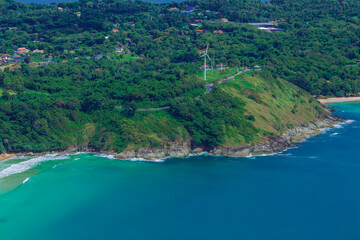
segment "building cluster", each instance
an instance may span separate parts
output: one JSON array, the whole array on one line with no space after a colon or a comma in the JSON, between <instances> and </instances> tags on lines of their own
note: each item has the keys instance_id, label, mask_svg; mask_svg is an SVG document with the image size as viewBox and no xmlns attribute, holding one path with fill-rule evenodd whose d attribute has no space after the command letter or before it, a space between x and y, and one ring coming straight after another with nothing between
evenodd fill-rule
<instances>
[{"instance_id":1,"label":"building cluster","mask_svg":"<svg viewBox=\"0 0 360 240\"><path fill-rule=\"evenodd\" d=\"M24 61L24 55L35 54L40 53L38 54L43 54L44 52L44 50L39 50L37 49L33 51L29 51L31 50L24 48L26 47L23 47L15 49L15 54L11 55L7 54L0 54L0 65L15 63L22 62Z\"/></svg>"},{"instance_id":2,"label":"building cluster","mask_svg":"<svg viewBox=\"0 0 360 240\"><path fill-rule=\"evenodd\" d=\"M228 68L228 66L224 64L217 64L216 67L211 67L210 65L206 65L206 70L211 70L216 68L217 69L222 70ZM204 65L203 65L198 68L201 69L199 70L204 69Z\"/></svg>"},{"instance_id":3,"label":"building cluster","mask_svg":"<svg viewBox=\"0 0 360 240\"><path fill-rule=\"evenodd\" d=\"M202 28L202 23L201 25L202 20L197 19L194 23L190 23L190 26L198 28L194 31L199 34L200 33L204 32L206 33L207 31L203 29L200 29L201 26ZM220 22L225 23L229 22L229 20L225 18L222 18L217 20L213 20L210 22ZM223 34L224 32L223 30L219 29L218 30L214 30L213 33L216 34Z\"/></svg>"},{"instance_id":4,"label":"building cluster","mask_svg":"<svg viewBox=\"0 0 360 240\"><path fill-rule=\"evenodd\" d=\"M42 66L49 65L47 64L52 63L56 64L58 63L52 60L54 59L50 58L45 58L43 62L38 62L38 65Z\"/></svg>"},{"instance_id":5,"label":"building cluster","mask_svg":"<svg viewBox=\"0 0 360 240\"><path fill-rule=\"evenodd\" d=\"M198 9L193 6L188 6L188 7L184 9L180 9L176 7L170 8L169 7L168 12L178 12L179 14L192 15L200 15L198 16L213 14L219 14L221 13L216 11L206 10Z\"/></svg>"}]
</instances>

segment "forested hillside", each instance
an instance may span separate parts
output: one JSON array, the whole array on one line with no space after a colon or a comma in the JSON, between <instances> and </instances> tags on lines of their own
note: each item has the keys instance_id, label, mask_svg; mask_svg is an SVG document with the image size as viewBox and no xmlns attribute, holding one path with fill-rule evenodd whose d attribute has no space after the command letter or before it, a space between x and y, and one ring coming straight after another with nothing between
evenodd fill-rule
<instances>
[{"instance_id":1,"label":"forested hillside","mask_svg":"<svg viewBox=\"0 0 360 240\"><path fill-rule=\"evenodd\" d=\"M278 0L267 2L248 0L216 1L212 0L175 2L160 4L138 1L81 1L48 5L26 4L5 0L0 3L0 67L0 84L2 96L0 102L0 135L3 149L10 151L40 151L69 148L75 146L89 146L95 149L113 149L119 151L131 147L149 146L157 147L173 141L188 140L194 144L210 147L239 143L254 143L269 135L276 135L302 121L312 121L325 115L318 104L305 91L312 95L338 96L357 95L359 90L360 51L359 2L354 0L338 1L302 0L298 1ZM276 101L288 103L281 114L299 116L302 104L310 114L289 125L277 119L268 119L270 126L274 122L282 122L282 127L268 128L259 124L260 116L249 112L249 102L239 96L216 86L217 81L246 67L252 68L256 65L261 68L261 73L253 71L248 73L261 78L267 89L252 89L246 97L253 96L257 104L280 105ZM205 85L210 83L203 80L202 57L209 45L209 75L215 85L211 93L205 94ZM275 95L269 103L257 101L262 91L275 92L281 87L285 93L288 87L294 94L285 100ZM269 22L282 31L271 32L246 23ZM135 111L140 109L166 107L159 111ZM303 89L299 90L290 84L280 83L285 80ZM219 86L234 83L230 81Z\"/></svg>"}]
</instances>

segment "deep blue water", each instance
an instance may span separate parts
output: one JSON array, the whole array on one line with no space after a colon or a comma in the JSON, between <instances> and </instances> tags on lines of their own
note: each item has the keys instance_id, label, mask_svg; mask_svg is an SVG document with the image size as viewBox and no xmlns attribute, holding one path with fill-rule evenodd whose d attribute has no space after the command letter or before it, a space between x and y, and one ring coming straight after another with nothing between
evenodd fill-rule
<instances>
[{"instance_id":1,"label":"deep blue water","mask_svg":"<svg viewBox=\"0 0 360 240\"><path fill-rule=\"evenodd\" d=\"M356 121L309 139L298 147L273 156L244 158L218 157L203 155L180 159L167 159L163 162L122 161L97 155L83 154L68 156L12 159L0 163L0 240L20 240L125 239L143 240L148 239L165 240L204 239L209 240L226 239L275 240L360 240L360 157L359 153L360 139L360 103L334 104L339 115Z\"/></svg>"}]
</instances>

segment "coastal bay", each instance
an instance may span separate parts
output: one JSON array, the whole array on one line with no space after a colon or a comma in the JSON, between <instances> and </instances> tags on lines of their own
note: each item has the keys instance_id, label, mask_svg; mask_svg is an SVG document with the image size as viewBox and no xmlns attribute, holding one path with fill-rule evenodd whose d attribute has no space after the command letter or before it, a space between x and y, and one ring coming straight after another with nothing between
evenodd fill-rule
<instances>
[{"instance_id":1,"label":"coastal bay","mask_svg":"<svg viewBox=\"0 0 360 240\"><path fill-rule=\"evenodd\" d=\"M360 128L360 96L360 84L360 1L356 0L340 1L297 0L295 4L289 1L222 0L169 1L165 0L54 1L44 0L0 0L0 172L0 240L116 239L197 240L239 239L262 240L360 240L360 206L360 160L358 152Z\"/></svg>"}]
</instances>

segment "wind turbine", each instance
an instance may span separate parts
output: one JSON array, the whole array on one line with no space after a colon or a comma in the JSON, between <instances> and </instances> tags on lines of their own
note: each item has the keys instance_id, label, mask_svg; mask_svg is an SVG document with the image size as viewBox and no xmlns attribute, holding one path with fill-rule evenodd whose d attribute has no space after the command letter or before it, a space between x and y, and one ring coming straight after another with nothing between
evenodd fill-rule
<instances>
[{"instance_id":1,"label":"wind turbine","mask_svg":"<svg viewBox=\"0 0 360 240\"><path fill-rule=\"evenodd\" d=\"M203 55L199 57L204 57L204 79L206 82L206 69L207 71L206 63L206 59L207 57L210 61L211 60L209 56L208 55L208 46L207 44L206 53Z\"/></svg>"}]
</instances>

